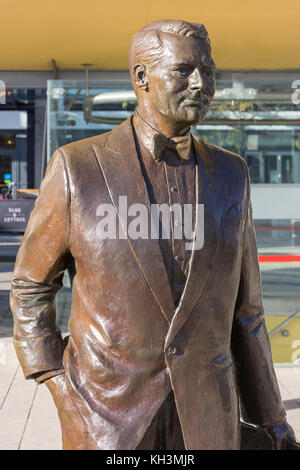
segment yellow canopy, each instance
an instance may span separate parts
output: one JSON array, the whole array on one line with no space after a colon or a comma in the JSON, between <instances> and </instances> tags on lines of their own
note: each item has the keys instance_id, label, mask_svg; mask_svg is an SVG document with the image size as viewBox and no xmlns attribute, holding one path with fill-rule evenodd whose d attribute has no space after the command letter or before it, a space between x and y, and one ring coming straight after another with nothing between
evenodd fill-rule
<instances>
[{"instance_id":1,"label":"yellow canopy","mask_svg":"<svg viewBox=\"0 0 300 470\"><path fill-rule=\"evenodd\" d=\"M1 18L0 39L1 43L0 69L39 70L51 69L51 59L55 58L58 67L62 69L80 69L82 63L91 62L96 69L117 70L127 69L127 53L130 39L135 32L150 21L168 18L175 18L204 23L208 30L213 44L214 54L218 69L300 69L300 0L275 1L271 0L202 0L113 0L109 1L99 0L27 0L23 3L19 0L2 0L0 6Z\"/></svg>"}]
</instances>

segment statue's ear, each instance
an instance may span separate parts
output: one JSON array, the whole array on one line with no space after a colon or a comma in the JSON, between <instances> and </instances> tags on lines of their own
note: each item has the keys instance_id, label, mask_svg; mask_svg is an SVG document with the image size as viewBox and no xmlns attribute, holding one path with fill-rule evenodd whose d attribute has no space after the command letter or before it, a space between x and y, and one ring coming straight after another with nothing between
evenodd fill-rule
<instances>
[{"instance_id":1,"label":"statue's ear","mask_svg":"<svg viewBox=\"0 0 300 470\"><path fill-rule=\"evenodd\" d=\"M143 64L137 64L136 66L135 64L134 71L135 83L137 87L143 89L147 91L148 90L148 86L147 71L146 66Z\"/></svg>"}]
</instances>

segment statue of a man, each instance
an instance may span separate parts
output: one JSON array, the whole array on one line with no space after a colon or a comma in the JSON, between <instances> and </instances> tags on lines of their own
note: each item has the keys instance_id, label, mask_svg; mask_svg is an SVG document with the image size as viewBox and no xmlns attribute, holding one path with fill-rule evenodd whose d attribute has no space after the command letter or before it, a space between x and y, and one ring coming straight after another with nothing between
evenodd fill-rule
<instances>
[{"instance_id":1,"label":"statue of a man","mask_svg":"<svg viewBox=\"0 0 300 470\"><path fill-rule=\"evenodd\" d=\"M52 156L18 254L12 279L11 306L15 320L15 347L26 378L32 378L47 385L53 395L61 421L64 449L240 449L240 407L245 421L267 429L276 448L283 448L285 439L294 440L293 432L287 422L274 370L264 318L256 243L251 214L249 177L245 162L240 156L201 140L191 133L190 126L204 118L215 91L215 66L206 29L203 25L176 20L152 22L134 35L130 48L129 59L130 74L138 102L134 115L110 132L63 146ZM67 268L74 273L68 341L63 341L55 321L55 296L61 287L63 274ZM156 236L145 235L145 227L134 228L132 216L151 212L153 207L159 207ZM162 218L162 211L171 212L169 235ZM107 236L102 235L105 209L109 212ZM204 243L195 240L202 230ZM189 209L183 218L178 209ZM138 222L145 225L145 217Z\"/></svg>"}]
</instances>

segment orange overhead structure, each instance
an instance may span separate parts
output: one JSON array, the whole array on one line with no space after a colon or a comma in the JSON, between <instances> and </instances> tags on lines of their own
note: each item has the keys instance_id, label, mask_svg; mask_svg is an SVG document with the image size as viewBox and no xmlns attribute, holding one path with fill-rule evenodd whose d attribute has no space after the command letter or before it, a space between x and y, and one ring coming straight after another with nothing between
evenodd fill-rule
<instances>
[{"instance_id":1,"label":"orange overhead structure","mask_svg":"<svg viewBox=\"0 0 300 470\"><path fill-rule=\"evenodd\" d=\"M80 69L82 63L92 63L96 69L115 70L127 70L127 53L130 39L135 32L148 22L159 19L175 18L204 23L208 29L214 48L214 54L218 69L263 69L267 70L282 69L300 69L300 0L287 0L283 2L271 0L253 0L249 1L233 0L214 0L208 1L190 0L186 2L182 0L118 0L107 1L91 0L80 1L76 0L28 0L24 3L17 0L2 0L0 37L1 45L0 70L46 70L51 68L51 59L55 58L57 64L60 69Z\"/></svg>"}]
</instances>

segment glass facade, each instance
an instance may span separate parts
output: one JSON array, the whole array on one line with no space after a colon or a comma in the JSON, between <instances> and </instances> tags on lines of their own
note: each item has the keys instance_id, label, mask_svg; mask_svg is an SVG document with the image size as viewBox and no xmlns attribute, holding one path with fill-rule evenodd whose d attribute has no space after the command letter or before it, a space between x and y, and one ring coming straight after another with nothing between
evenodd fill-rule
<instances>
[{"instance_id":1,"label":"glass facade","mask_svg":"<svg viewBox=\"0 0 300 470\"><path fill-rule=\"evenodd\" d=\"M257 184L300 183L300 177L298 160L300 155L300 127L292 125L288 126L272 124L272 125L220 126L216 125L212 126L196 126L197 132L203 139L217 144L243 156L247 162L252 184Z\"/></svg>"},{"instance_id":2,"label":"glass facade","mask_svg":"<svg viewBox=\"0 0 300 470\"><path fill-rule=\"evenodd\" d=\"M10 186L12 182L13 174L13 166L14 158L16 150L16 136L13 134L0 134L0 199L5 199L9 197L11 192Z\"/></svg>"},{"instance_id":3,"label":"glass facade","mask_svg":"<svg viewBox=\"0 0 300 470\"><path fill-rule=\"evenodd\" d=\"M270 335L274 361L278 363L300 363L300 317L297 312L300 308L300 127L300 107L292 103L290 92L285 90L273 90L247 89L240 85L229 90L219 88L208 115L204 122L194 127L193 131L205 141L211 142L239 154L247 161L252 185L252 197L254 220L259 252L267 325ZM47 154L48 160L56 148L67 143L101 133L106 132L132 114L136 104L135 98L129 86L114 88L107 84L91 83L87 92L84 82L49 80L48 85L48 143ZM70 304L70 288L66 286L59 296L58 300L61 318L65 318L65 313Z\"/></svg>"},{"instance_id":4,"label":"glass facade","mask_svg":"<svg viewBox=\"0 0 300 470\"><path fill-rule=\"evenodd\" d=\"M48 122L47 155L49 159L52 154L59 146L81 139L109 131L117 124L109 122L115 120L121 122L133 113L134 107L131 103L110 103L102 105L97 105L93 107L91 114L85 112L85 108L89 106L89 98L96 95L118 91L125 92L129 89L117 90L113 90L109 88L104 88L92 83L89 89L89 96L87 96L84 82L52 80L48 82L48 99L47 118ZM103 122L93 122L94 117L99 118L103 118Z\"/></svg>"},{"instance_id":5,"label":"glass facade","mask_svg":"<svg viewBox=\"0 0 300 470\"><path fill-rule=\"evenodd\" d=\"M9 184L14 188L12 198L16 199L18 190L30 188L38 188L42 177L41 164L43 149L43 130L45 117L46 103L46 91L41 89L27 89L9 88L6 92L6 103L1 105L0 114L0 189L0 196L7 197L10 190ZM46 145L44 154L46 154Z\"/></svg>"}]
</instances>

